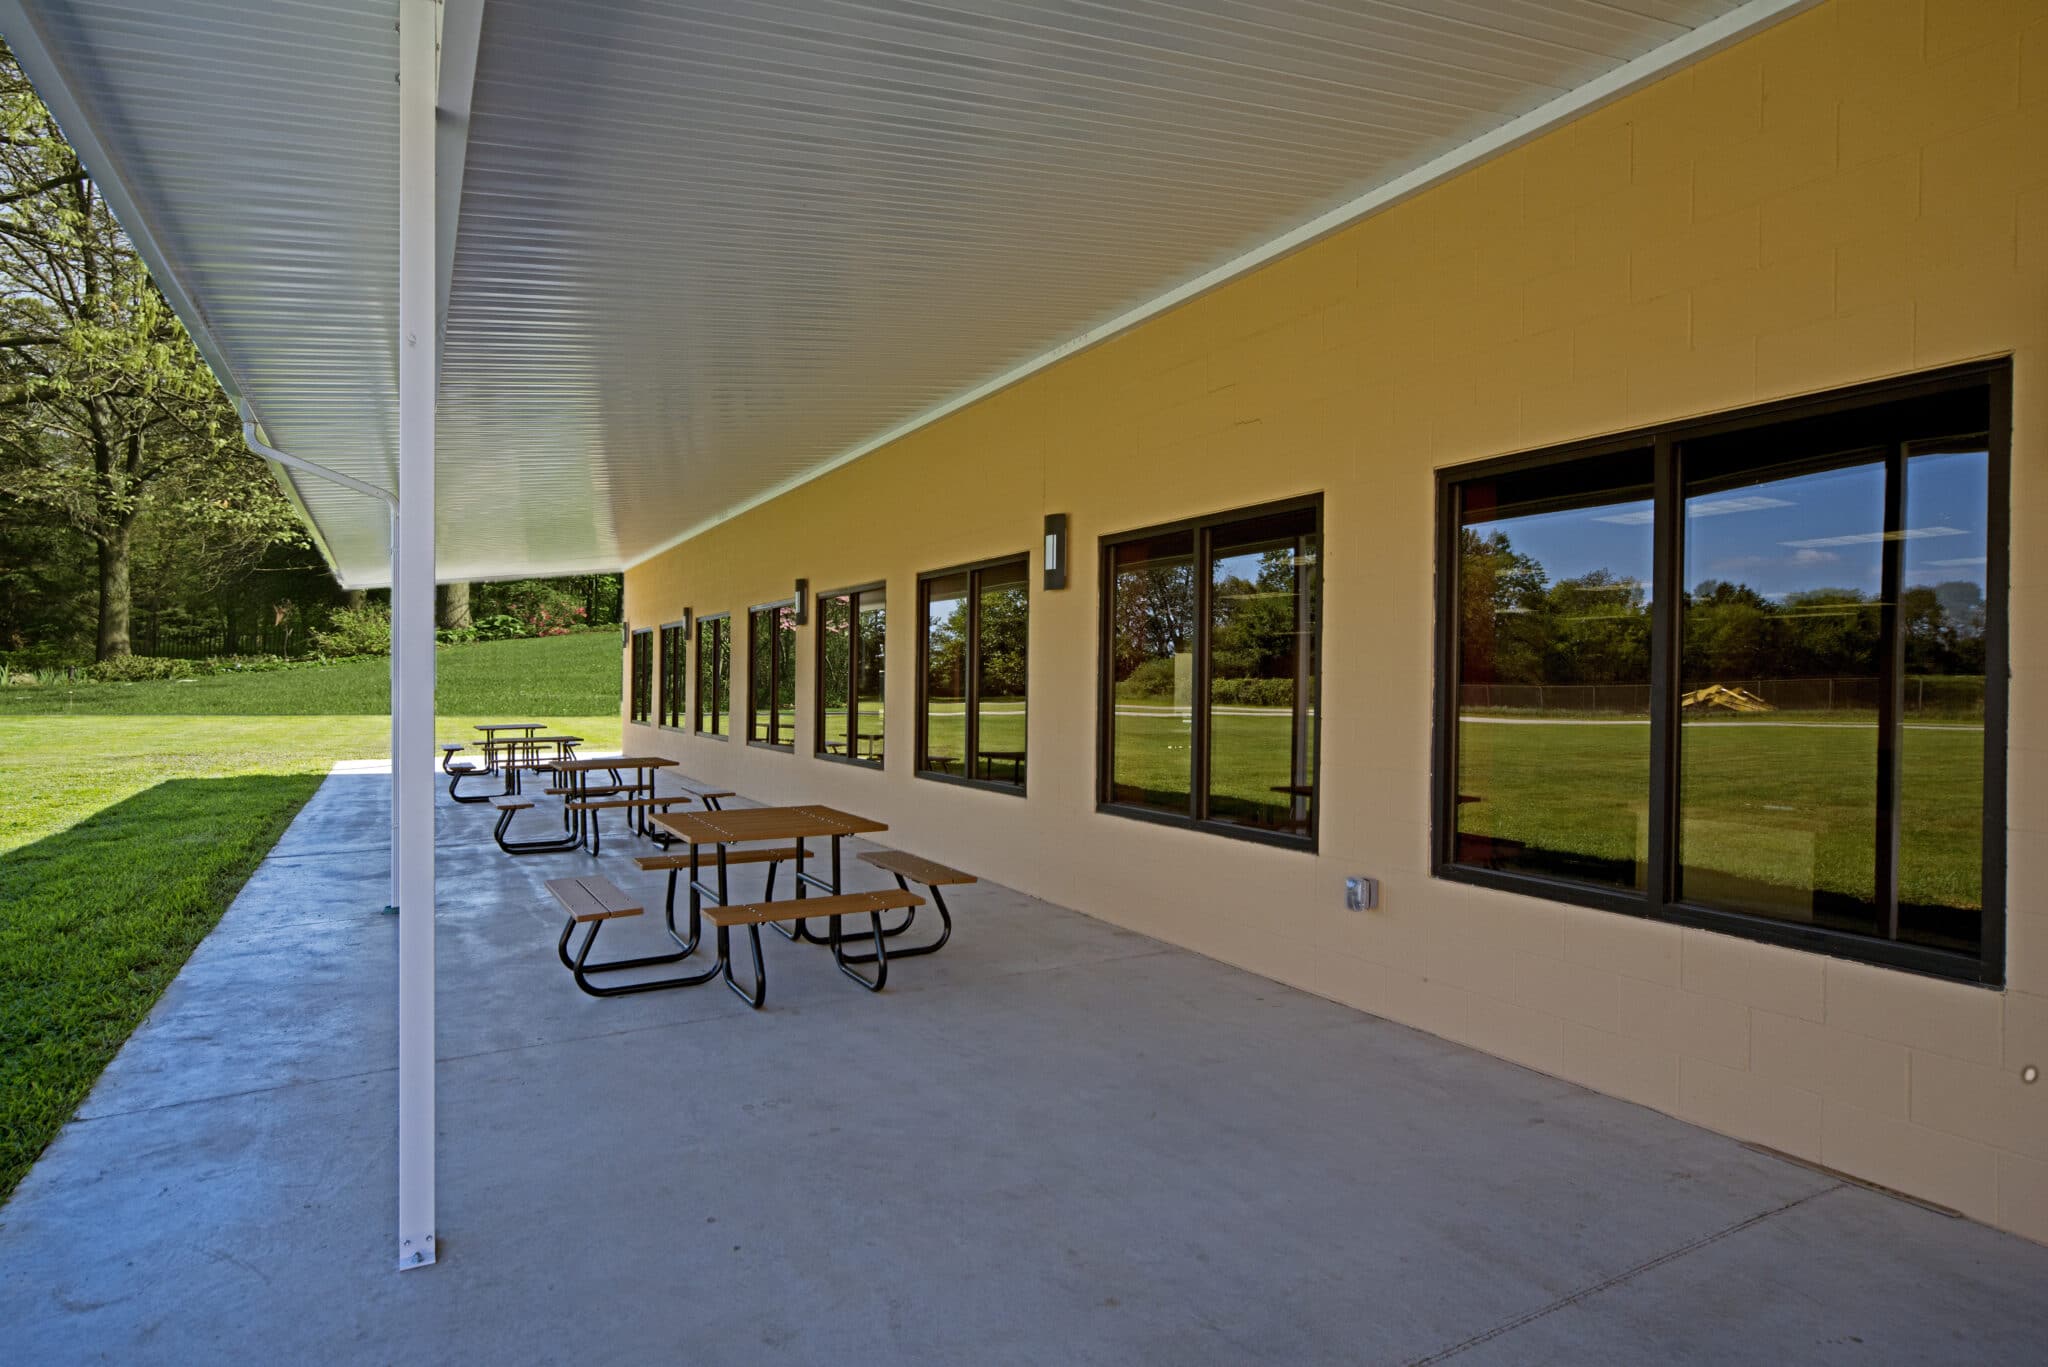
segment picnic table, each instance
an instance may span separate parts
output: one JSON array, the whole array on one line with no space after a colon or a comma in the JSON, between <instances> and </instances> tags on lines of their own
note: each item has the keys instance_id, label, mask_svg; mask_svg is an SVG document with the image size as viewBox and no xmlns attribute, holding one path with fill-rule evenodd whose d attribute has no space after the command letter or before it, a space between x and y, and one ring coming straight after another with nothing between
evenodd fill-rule
<instances>
[{"instance_id":1,"label":"picnic table","mask_svg":"<svg viewBox=\"0 0 2048 1367\"><path fill-rule=\"evenodd\" d=\"M766 996L758 926L772 923L790 940L805 940L831 948L839 970L871 991L880 991L887 980L887 956L881 912L923 906L923 899L907 891L843 894L841 842L846 836L886 832L887 824L820 804L681 813L655 813L652 822L688 846L690 941L694 943L701 917L708 917L718 930L718 962L728 987L757 1009ZM745 853L728 847L764 841L793 842L795 898L735 906L731 899L727 866ZM737 984L732 974L727 931L738 924L750 931L756 985L751 993ZM806 841L830 840L829 875L815 874L805 866L810 854ZM869 915L873 932L849 938L842 934L842 918L848 915ZM852 960L845 954L848 944L871 942L874 953ZM810 918L826 919L829 933L821 938L807 929ZM852 965L873 961L876 977L866 978ZM715 849L713 868L704 868L704 848ZM704 874L715 871L715 882L707 883ZM813 888L825 895L811 898ZM781 930L785 920L794 928Z\"/></svg>"},{"instance_id":2,"label":"picnic table","mask_svg":"<svg viewBox=\"0 0 2048 1367\"><path fill-rule=\"evenodd\" d=\"M555 762L573 759L575 748L583 742L583 738L569 735L537 735L529 733L512 737L494 736L477 743L487 759L486 773L503 767L506 795L520 792L519 771L524 768L544 768ZM553 746L553 754L544 758L541 752L544 746Z\"/></svg>"},{"instance_id":3,"label":"picnic table","mask_svg":"<svg viewBox=\"0 0 2048 1367\"><path fill-rule=\"evenodd\" d=\"M535 805L532 801L509 795L493 801L501 816L492 835L501 848L511 854L558 853L587 845L591 853L598 853L601 840L595 814L600 808L617 807L627 811L633 830L644 835L653 835L645 820L646 810L661 802L688 802L695 796L684 792L669 798L655 798L652 772L678 762L662 756L604 756L538 762L534 767L553 771L561 782L547 791L564 797L562 836L548 840L514 841L506 838L514 815ZM588 775L599 770L611 773L615 783L600 789L591 788ZM635 774L634 783L626 784L619 777L621 771L631 769Z\"/></svg>"}]
</instances>

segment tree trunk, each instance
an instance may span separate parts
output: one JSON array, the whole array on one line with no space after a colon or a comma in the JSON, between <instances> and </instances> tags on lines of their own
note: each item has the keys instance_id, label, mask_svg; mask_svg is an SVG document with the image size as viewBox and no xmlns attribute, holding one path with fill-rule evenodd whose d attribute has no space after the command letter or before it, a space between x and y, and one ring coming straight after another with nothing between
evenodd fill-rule
<instances>
[{"instance_id":1,"label":"tree trunk","mask_svg":"<svg viewBox=\"0 0 2048 1367\"><path fill-rule=\"evenodd\" d=\"M130 581L130 551L131 529L125 524L111 534L97 539L98 557L98 629L96 659L103 661L131 654L130 631L131 604Z\"/></svg>"},{"instance_id":2,"label":"tree trunk","mask_svg":"<svg viewBox=\"0 0 2048 1367\"><path fill-rule=\"evenodd\" d=\"M362 609L367 604L367 595L365 590L357 589L344 590L344 601L343 606L347 609L353 611Z\"/></svg>"},{"instance_id":3,"label":"tree trunk","mask_svg":"<svg viewBox=\"0 0 2048 1367\"><path fill-rule=\"evenodd\" d=\"M437 626L442 629L459 630L471 627L470 586L466 581L437 586Z\"/></svg>"}]
</instances>

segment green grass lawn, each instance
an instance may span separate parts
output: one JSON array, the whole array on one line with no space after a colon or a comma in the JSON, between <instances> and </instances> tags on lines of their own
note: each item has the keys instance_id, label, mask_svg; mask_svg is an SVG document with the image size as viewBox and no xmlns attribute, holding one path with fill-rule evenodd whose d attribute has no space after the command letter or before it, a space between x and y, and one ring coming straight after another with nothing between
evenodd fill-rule
<instances>
[{"instance_id":1,"label":"green grass lawn","mask_svg":"<svg viewBox=\"0 0 2048 1367\"><path fill-rule=\"evenodd\" d=\"M0 689L0 959L0 1201L11 1192L336 760L388 754L387 661L172 683ZM619 744L617 636L596 634L454 647L437 653L441 736L470 740L476 720L533 720L556 724L603 750Z\"/></svg>"}]
</instances>

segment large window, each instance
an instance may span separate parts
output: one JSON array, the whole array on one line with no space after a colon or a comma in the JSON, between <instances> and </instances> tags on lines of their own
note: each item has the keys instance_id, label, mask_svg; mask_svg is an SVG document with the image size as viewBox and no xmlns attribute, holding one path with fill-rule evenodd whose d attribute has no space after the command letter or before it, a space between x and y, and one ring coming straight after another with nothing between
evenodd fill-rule
<instances>
[{"instance_id":1,"label":"large window","mask_svg":"<svg viewBox=\"0 0 2048 1367\"><path fill-rule=\"evenodd\" d=\"M886 628L886 600L884 587L879 584L818 596L816 751L823 756L879 766L883 763L884 675Z\"/></svg>"},{"instance_id":2,"label":"large window","mask_svg":"<svg viewBox=\"0 0 2048 1367\"><path fill-rule=\"evenodd\" d=\"M920 580L920 636L921 688L917 770L926 777L949 778L1021 793L1026 783L1029 578L1028 558L1020 556L923 576Z\"/></svg>"},{"instance_id":3,"label":"large window","mask_svg":"<svg viewBox=\"0 0 2048 1367\"><path fill-rule=\"evenodd\" d=\"M651 720L652 709L653 681L653 634L651 630L631 631L629 656L630 672L630 720L643 725Z\"/></svg>"},{"instance_id":4,"label":"large window","mask_svg":"<svg viewBox=\"0 0 2048 1367\"><path fill-rule=\"evenodd\" d=\"M793 748L795 711L795 652L796 634L793 604L784 603L750 609L748 658L751 701L748 732L748 743L784 748Z\"/></svg>"},{"instance_id":5,"label":"large window","mask_svg":"<svg viewBox=\"0 0 2048 1367\"><path fill-rule=\"evenodd\" d=\"M693 726L698 734L724 739L731 734L730 701L731 623L727 614L699 618L697 625L697 686Z\"/></svg>"},{"instance_id":6,"label":"large window","mask_svg":"<svg viewBox=\"0 0 2048 1367\"><path fill-rule=\"evenodd\" d=\"M669 728L680 728L684 726L686 684L688 676L687 653L689 626L687 619L660 627L660 674L659 725Z\"/></svg>"},{"instance_id":7,"label":"large window","mask_svg":"<svg viewBox=\"0 0 2048 1367\"><path fill-rule=\"evenodd\" d=\"M1313 847L1316 825L1317 694L1319 643L1320 497L1107 538L1103 541L1103 681L1099 802L1103 809Z\"/></svg>"},{"instance_id":8,"label":"large window","mask_svg":"<svg viewBox=\"0 0 2048 1367\"><path fill-rule=\"evenodd\" d=\"M2004 365L1950 372L1448 473L1443 481L1437 797L1438 873L1918 970L1995 983L2003 978L2005 513L2010 377Z\"/></svg>"}]
</instances>

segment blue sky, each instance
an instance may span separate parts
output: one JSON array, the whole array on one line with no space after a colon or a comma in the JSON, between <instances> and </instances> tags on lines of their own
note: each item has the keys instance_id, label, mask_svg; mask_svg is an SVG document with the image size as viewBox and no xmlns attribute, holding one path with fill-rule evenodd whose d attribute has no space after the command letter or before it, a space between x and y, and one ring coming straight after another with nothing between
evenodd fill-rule
<instances>
[{"instance_id":1,"label":"blue sky","mask_svg":"<svg viewBox=\"0 0 2048 1367\"><path fill-rule=\"evenodd\" d=\"M1868 465L1754 485L1689 499L1684 582L1691 588L1710 578L1745 584L1770 597L1821 587L1858 589L1874 595L1879 587L1883 489L1882 466ZM1906 577L1909 585L1968 579L1983 585L1988 460L1982 452L1918 456L1909 463L1906 519ZM1553 582L1602 568L1649 582L1652 556L1649 503L1645 501L1476 524L1481 535L1502 528L1516 550L1541 561Z\"/></svg>"}]
</instances>

